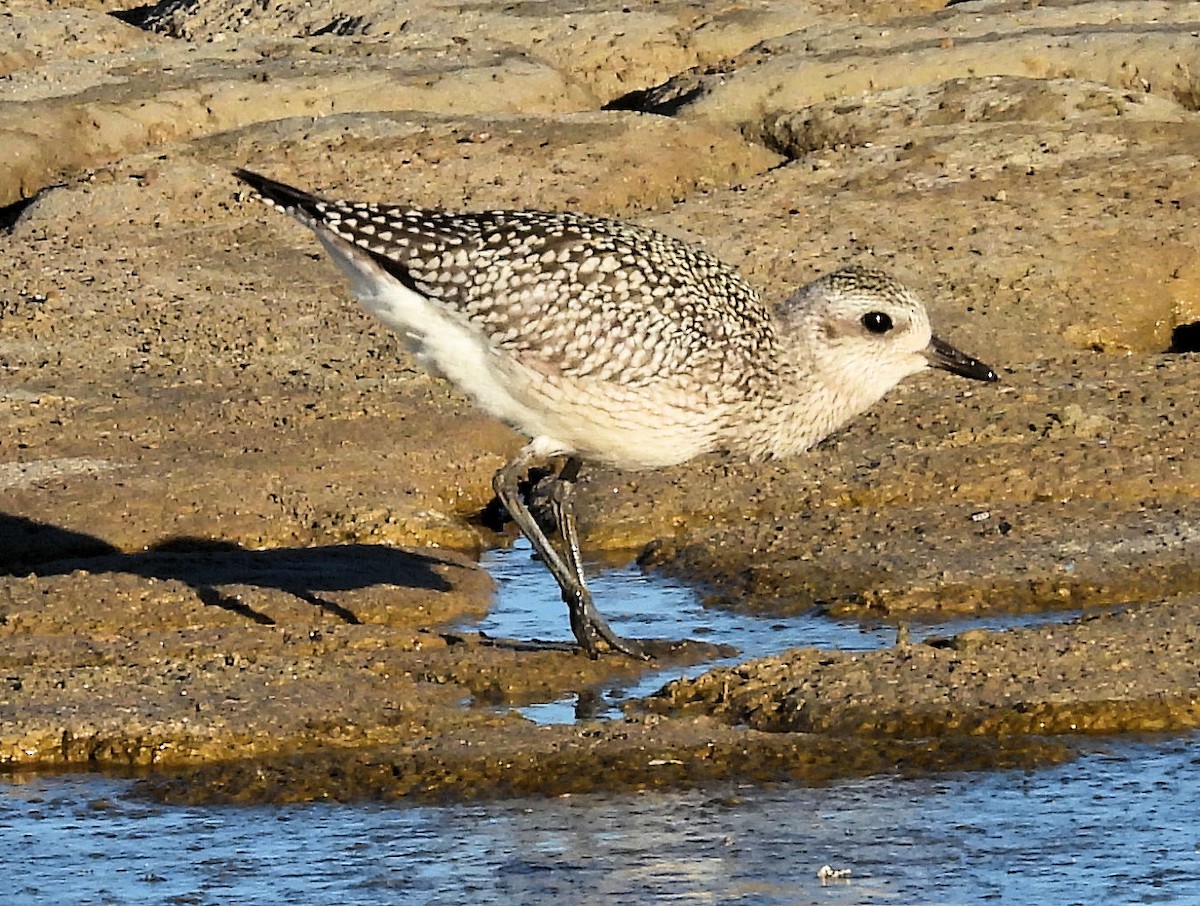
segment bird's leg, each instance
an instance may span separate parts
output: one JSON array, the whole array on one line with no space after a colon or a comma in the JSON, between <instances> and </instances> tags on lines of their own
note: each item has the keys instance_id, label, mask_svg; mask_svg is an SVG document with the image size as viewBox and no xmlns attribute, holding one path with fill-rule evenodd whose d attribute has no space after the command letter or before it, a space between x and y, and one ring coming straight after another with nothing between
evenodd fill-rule
<instances>
[{"instance_id":1,"label":"bird's leg","mask_svg":"<svg viewBox=\"0 0 1200 906\"><path fill-rule=\"evenodd\" d=\"M616 635L595 607L584 577L573 504L574 483L577 478L581 461L571 456L551 488L550 503L563 540L564 558L583 594L573 599L567 597L567 590L562 590L568 607L573 630L578 640L582 631L592 638L599 636L613 649L634 658L647 659L647 655L638 642Z\"/></svg>"},{"instance_id":2,"label":"bird's leg","mask_svg":"<svg viewBox=\"0 0 1200 906\"><path fill-rule=\"evenodd\" d=\"M573 507L573 491L581 466L581 460L575 457L569 457L556 478L552 479L550 485L549 502L551 514L563 540L565 561L572 571L580 587L586 587Z\"/></svg>"},{"instance_id":3,"label":"bird's leg","mask_svg":"<svg viewBox=\"0 0 1200 906\"><path fill-rule=\"evenodd\" d=\"M596 610L583 579L578 553L577 534L567 492L568 504L564 511L560 502L552 504L559 521L565 516L571 521L571 541L567 537L567 530L563 529L565 546L570 552L565 560L553 546L537 523L520 494L519 481L533 465L544 458L531 445L526 446L507 464L496 473L493 484L497 496L553 575L561 590L563 599L568 607L573 632L580 645L590 657L596 657L600 650L598 642L603 641L616 650L634 657L644 656L638 647L614 634ZM573 474L579 471L576 464Z\"/></svg>"}]
</instances>

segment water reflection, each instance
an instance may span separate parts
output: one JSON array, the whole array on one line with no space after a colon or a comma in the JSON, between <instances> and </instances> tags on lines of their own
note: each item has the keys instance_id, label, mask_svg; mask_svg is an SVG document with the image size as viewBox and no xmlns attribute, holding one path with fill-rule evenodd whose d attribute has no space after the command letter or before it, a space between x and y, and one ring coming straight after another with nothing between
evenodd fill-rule
<instances>
[{"instance_id":1,"label":"water reflection","mask_svg":"<svg viewBox=\"0 0 1200 906\"><path fill-rule=\"evenodd\" d=\"M880 776L817 788L724 786L701 791L585 796L420 808L385 805L193 808L150 805L131 798L129 782L92 776L36 777L0 783L0 854L9 870L5 903L173 903L306 904L310 903L517 904L709 903L798 904L1200 902L1200 787L1194 781L1200 760L1194 739L1111 743L1073 763L1031 773L1007 772L908 779ZM822 864L851 869L849 880L822 885L816 873Z\"/></svg>"}]
</instances>

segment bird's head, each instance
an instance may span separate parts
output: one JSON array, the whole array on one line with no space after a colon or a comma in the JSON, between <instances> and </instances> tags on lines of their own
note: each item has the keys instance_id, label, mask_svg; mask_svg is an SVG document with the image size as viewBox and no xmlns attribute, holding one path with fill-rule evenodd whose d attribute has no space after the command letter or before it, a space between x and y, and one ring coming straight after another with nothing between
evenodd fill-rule
<instances>
[{"instance_id":1,"label":"bird's head","mask_svg":"<svg viewBox=\"0 0 1200 906\"><path fill-rule=\"evenodd\" d=\"M783 304L781 313L792 334L805 344L816 378L837 391L856 411L861 411L881 397L904 378L932 366L977 380L996 381L995 371L933 335L925 306L911 290L881 271L854 266L829 274L802 288Z\"/></svg>"}]
</instances>

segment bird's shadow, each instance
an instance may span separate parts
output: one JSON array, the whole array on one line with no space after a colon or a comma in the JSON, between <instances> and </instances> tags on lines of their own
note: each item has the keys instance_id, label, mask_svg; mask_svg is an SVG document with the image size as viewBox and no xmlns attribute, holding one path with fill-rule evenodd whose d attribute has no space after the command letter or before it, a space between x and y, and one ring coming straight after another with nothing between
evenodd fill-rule
<instances>
[{"instance_id":1,"label":"bird's shadow","mask_svg":"<svg viewBox=\"0 0 1200 906\"><path fill-rule=\"evenodd\" d=\"M274 625L275 619L220 591L220 586L247 585L281 590L349 624L362 622L352 610L322 596L320 592L348 591L383 584L447 592L453 587L435 568L448 562L432 556L380 545L350 544L251 551L233 542L193 537L171 537L139 553L126 553L100 538L21 516L0 513L0 575L58 576L84 569L91 573L123 573L149 578L180 581L193 588L203 603L237 613L259 624Z\"/></svg>"}]
</instances>

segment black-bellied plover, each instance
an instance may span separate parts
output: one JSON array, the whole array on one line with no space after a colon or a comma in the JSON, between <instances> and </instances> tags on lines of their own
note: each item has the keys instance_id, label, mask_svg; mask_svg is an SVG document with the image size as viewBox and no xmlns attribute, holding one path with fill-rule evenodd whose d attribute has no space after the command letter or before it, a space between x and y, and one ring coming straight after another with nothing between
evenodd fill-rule
<instances>
[{"instance_id":1,"label":"black-bellied plover","mask_svg":"<svg viewBox=\"0 0 1200 906\"><path fill-rule=\"evenodd\" d=\"M605 645L630 656L645 656L642 644L615 634L593 604L582 569L571 491L582 460L635 470L661 468L719 450L754 460L793 455L810 447L868 408L905 377L932 365L970 378L994 382L994 370L932 336L924 304L902 284L879 271L849 266L799 289L772 313L736 271L694 247L651 229L582 214L517 210L459 214L400 205L330 201L248 171L236 171L261 199L309 226L352 282L353 293L366 308L404 336L419 362L469 394L479 406L531 439L494 477L495 493L558 581L577 643L592 657ZM522 496L518 483L532 468L566 460L548 495L563 545L553 546Z\"/></svg>"}]
</instances>

